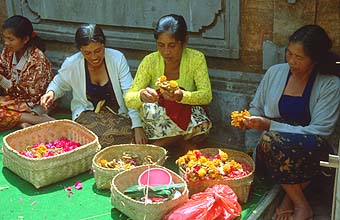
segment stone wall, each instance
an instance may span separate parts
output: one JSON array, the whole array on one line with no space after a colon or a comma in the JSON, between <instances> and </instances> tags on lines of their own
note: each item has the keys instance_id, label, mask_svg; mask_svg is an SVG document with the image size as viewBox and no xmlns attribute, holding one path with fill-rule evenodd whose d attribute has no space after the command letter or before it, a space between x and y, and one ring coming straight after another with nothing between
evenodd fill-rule
<instances>
[{"instance_id":1,"label":"stone wall","mask_svg":"<svg viewBox=\"0 0 340 220\"><path fill-rule=\"evenodd\" d=\"M16 13L30 16L39 35L47 41L47 54L57 69L66 56L76 51L73 41L74 32L79 23L89 23L94 22L102 25L105 33L108 37L108 46L121 50L126 55L133 74L142 58L156 48L152 38L152 28L159 15L172 12L184 14L189 25L190 35L189 46L201 50L206 54L213 90L213 100L209 111L214 125L211 135L212 139L222 143L243 148L255 146L255 137L251 134L246 136L244 132L230 126L230 111L241 110L247 107L266 68L275 63L283 61L283 49L286 45L288 36L299 27L306 24L318 24L324 27L332 39L334 51L340 54L340 0L215 0L208 1L204 0L160 1L147 1L137 0L115 1L121 7L113 7L109 0L104 1L84 0L65 0L59 1L37 0L0 0L0 23L8 16Z\"/></svg>"}]
</instances>

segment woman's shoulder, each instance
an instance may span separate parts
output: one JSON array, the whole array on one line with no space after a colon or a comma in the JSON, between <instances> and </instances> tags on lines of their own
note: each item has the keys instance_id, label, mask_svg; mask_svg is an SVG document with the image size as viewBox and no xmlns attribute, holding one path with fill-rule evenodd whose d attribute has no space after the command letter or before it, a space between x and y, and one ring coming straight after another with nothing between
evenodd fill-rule
<instances>
[{"instance_id":1,"label":"woman's shoulder","mask_svg":"<svg viewBox=\"0 0 340 220\"><path fill-rule=\"evenodd\" d=\"M105 55L107 55L117 57L124 57L124 54L120 51L115 49L109 48L105 48Z\"/></svg>"},{"instance_id":2,"label":"woman's shoulder","mask_svg":"<svg viewBox=\"0 0 340 220\"><path fill-rule=\"evenodd\" d=\"M340 78L338 76L327 74L318 74L316 79L319 84L323 84L328 86L326 87L330 87L331 86L335 88L340 89Z\"/></svg>"},{"instance_id":3,"label":"woman's shoulder","mask_svg":"<svg viewBox=\"0 0 340 220\"><path fill-rule=\"evenodd\" d=\"M204 53L195 49L189 48L185 48L184 51L184 55L194 59L205 59L205 57Z\"/></svg>"},{"instance_id":4,"label":"woman's shoulder","mask_svg":"<svg viewBox=\"0 0 340 220\"><path fill-rule=\"evenodd\" d=\"M80 53L82 52L78 52L70 56L66 57L66 58L62 64L61 68L69 68L79 65L80 63L84 58L82 54Z\"/></svg>"}]
</instances>

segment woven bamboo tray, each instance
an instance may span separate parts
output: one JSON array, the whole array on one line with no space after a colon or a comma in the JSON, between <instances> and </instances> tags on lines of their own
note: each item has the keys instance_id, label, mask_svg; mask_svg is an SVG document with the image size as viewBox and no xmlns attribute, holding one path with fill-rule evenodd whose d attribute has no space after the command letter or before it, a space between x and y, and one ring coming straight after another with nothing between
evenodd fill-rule
<instances>
[{"instance_id":1,"label":"woven bamboo tray","mask_svg":"<svg viewBox=\"0 0 340 220\"><path fill-rule=\"evenodd\" d=\"M98 137L92 132L86 128L70 120L60 120L52 121L36 125L20 130L16 131L5 136L3 140L4 144L3 149L3 166L9 169L25 180L29 182L38 188L60 181L87 171L91 168L92 159L96 152L100 150L101 147L98 141ZM69 152L51 157L41 158L30 158L20 155L20 152L28 145L33 145L40 142L50 142L58 139L62 137L65 137L73 141L79 142L81 146Z\"/></svg>"},{"instance_id":2,"label":"woven bamboo tray","mask_svg":"<svg viewBox=\"0 0 340 220\"><path fill-rule=\"evenodd\" d=\"M248 198L249 193L251 184L254 178L255 164L252 158L248 155L242 152L237 151L223 148L222 151L226 152L229 156L231 158L238 162L246 163L252 167L252 171L248 175L238 178L229 179L215 180L199 180L195 182L187 182L190 195L200 192L202 192L207 188L217 184L224 184L229 186L236 194L240 203L246 203ZM209 154L214 155L218 154L219 148L204 148L198 150L204 154ZM179 166L179 173L185 180L185 170Z\"/></svg>"},{"instance_id":3,"label":"woven bamboo tray","mask_svg":"<svg viewBox=\"0 0 340 220\"><path fill-rule=\"evenodd\" d=\"M187 186L179 189L182 194L178 198L163 202L147 204L143 202L137 201L123 194L123 191L129 187L138 184L138 178L141 173L146 170L150 168L160 167L162 166L150 165L144 165L124 171L118 174L114 177L112 181L111 192L111 202L114 207L129 217L134 220L161 220L169 212L174 208L182 204L188 200L188 191ZM172 176L173 183L185 183L185 180L177 174L170 170L163 167L162 168L167 170Z\"/></svg>"},{"instance_id":4,"label":"woven bamboo tray","mask_svg":"<svg viewBox=\"0 0 340 220\"><path fill-rule=\"evenodd\" d=\"M123 155L123 153L135 154L138 158L136 162L137 165L150 164L142 160L147 156L151 156L153 162L157 165L163 165L167 157L167 151L163 148L158 146L146 144L123 144L119 145L114 145L103 149L97 153L94 157L92 161L92 167L94 171L95 182L98 189L110 189L113 177L120 172L125 170L119 170L108 168L102 167L100 164L100 160L104 159L108 161L112 161L114 159L120 159Z\"/></svg>"}]
</instances>

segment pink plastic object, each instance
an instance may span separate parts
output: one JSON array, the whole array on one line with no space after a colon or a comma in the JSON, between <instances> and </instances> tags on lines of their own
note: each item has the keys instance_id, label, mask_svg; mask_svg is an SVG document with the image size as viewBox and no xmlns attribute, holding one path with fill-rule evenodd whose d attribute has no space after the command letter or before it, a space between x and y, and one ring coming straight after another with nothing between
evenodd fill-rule
<instances>
[{"instance_id":1,"label":"pink plastic object","mask_svg":"<svg viewBox=\"0 0 340 220\"><path fill-rule=\"evenodd\" d=\"M142 185L146 186L155 186L160 185L171 184L172 183L172 179L171 175L167 170L160 168L151 168L146 170L139 176L138 180L138 184L142 186Z\"/></svg>"}]
</instances>

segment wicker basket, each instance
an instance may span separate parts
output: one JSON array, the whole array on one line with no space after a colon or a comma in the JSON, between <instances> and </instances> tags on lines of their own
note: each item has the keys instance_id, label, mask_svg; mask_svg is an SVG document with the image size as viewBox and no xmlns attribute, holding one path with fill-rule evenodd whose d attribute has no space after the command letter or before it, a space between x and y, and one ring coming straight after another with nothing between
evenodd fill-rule
<instances>
[{"instance_id":1,"label":"wicker basket","mask_svg":"<svg viewBox=\"0 0 340 220\"><path fill-rule=\"evenodd\" d=\"M134 154L139 157L135 164L140 165L144 163L143 159L147 156L151 156L153 162L157 165L163 165L166 159L167 152L164 148L153 145L133 144L123 144L119 145L114 145L106 148L98 152L94 157L92 161L92 167L94 171L94 175L96 183L97 189L110 189L113 177L120 172L124 170L118 170L102 167L100 164L100 160L104 159L108 161L112 161L114 159L120 159L123 155L123 153L127 153Z\"/></svg>"},{"instance_id":2,"label":"wicker basket","mask_svg":"<svg viewBox=\"0 0 340 220\"><path fill-rule=\"evenodd\" d=\"M57 120L36 125L20 130L16 131L5 136L3 140L4 144L3 151L3 166L9 169L25 180L31 183L37 188L51 184L68 178L84 172L90 169L93 156L101 147L95 134L86 128L70 120ZM65 137L73 141L79 142L81 146L69 152L51 157L41 158L30 158L20 155L20 152L28 145L33 145L40 142L50 142L58 139L62 137Z\"/></svg>"},{"instance_id":3,"label":"wicker basket","mask_svg":"<svg viewBox=\"0 0 340 220\"><path fill-rule=\"evenodd\" d=\"M252 167L252 171L248 175L238 178L218 180L201 180L194 182L187 182L190 195L203 191L207 188L217 184L223 184L227 185L235 192L238 197L238 201L241 203L246 203L248 198L249 193L251 184L253 181L255 168L255 164L252 158L248 155L244 153L237 151L223 148L222 151L226 152L229 156L231 158L238 162L246 163ZM208 154L215 155L219 153L218 148L204 148L198 150L204 154ZM185 170L179 166L179 173L184 179L185 174Z\"/></svg>"},{"instance_id":4,"label":"wicker basket","mask_svg":"<svg viewBox=\"0 0 340 220\"><path fill-rule=\"evenodd\" d=\"M112 181L111 192L111 202L114 207L129 217L134 220L161 220L169 212L174 208L182 204L188 200L188 191L187 186L179 189L182 194L178 198L163 202L147 204L143 202L137 201L123 194L123 191L132 186L138 184L138 178L141 173L147 169L162 166L150 165L145 165L137 167L124 171L118 174L114 177ZM183 179L177 174L172 171L162 167L171 173L172 177L173 183L185 183L185 180Z\"/></svg>"}]
</instances>

